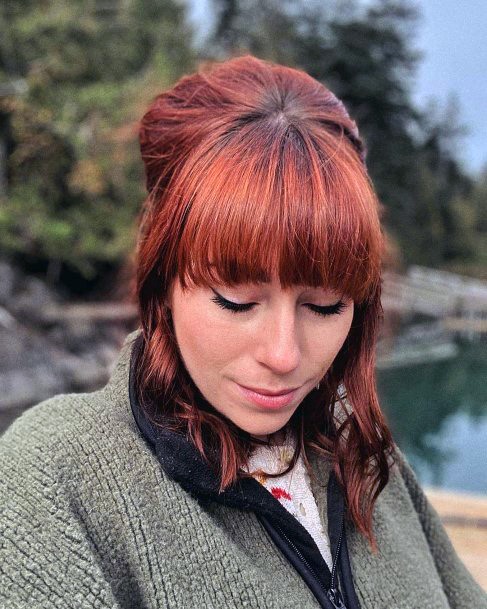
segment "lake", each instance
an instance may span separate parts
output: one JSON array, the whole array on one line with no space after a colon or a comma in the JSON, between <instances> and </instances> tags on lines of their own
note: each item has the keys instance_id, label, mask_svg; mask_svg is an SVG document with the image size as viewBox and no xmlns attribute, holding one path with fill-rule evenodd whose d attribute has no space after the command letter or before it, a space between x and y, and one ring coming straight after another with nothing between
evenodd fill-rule
<instances>
[{"instance_id":1,"label":"lake","mask_svg":"<svg viewBox=\"0 0 487 609\"><path fill-rule=\"evenodd\" d=\"M406 455L423 485L487 495L487 351L483 342L459 344L456 355L440 360L377 370L379 392L382 408L385 413L395 440Z\"/></svg>"}]
</instances>

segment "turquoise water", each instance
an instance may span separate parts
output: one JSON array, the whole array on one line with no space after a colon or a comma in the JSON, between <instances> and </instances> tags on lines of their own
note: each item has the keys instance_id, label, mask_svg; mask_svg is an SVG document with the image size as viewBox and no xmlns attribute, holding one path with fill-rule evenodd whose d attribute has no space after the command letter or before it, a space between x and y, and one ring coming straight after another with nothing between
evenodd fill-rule
<instances>
[{"instance_id":1,"label":"turquoise water","mask_svg":"<svg viewBox=\"0 0 487 609\"><path fill-rule=\"evenodd\" d=\"M460 344L456 357L440 361L412 365L378 371L378 383L382 406L397 443L408 457L422 484L460 491L487 494L487 351L485 343Z\"/></svg>"}]
</instances>

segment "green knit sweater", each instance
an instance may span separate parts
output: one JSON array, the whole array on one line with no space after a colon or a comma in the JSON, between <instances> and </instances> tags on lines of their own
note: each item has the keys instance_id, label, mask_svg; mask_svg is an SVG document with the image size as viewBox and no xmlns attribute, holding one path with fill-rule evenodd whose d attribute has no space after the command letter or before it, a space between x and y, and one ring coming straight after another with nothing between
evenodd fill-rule
<instances>
[{"instance_id":1,"label":"green knit sweater","mask_svg":"<svg viewBox=\"0 0 487 609\"><path fill-rule=\"evenodd\" d=\"M60 395L35 406L16 421L0 439L0 608L5 609L28 608L179 609L202 608L315 609L319 605L307 585L276 547L254 514L216 503L203 504L167 476L135 425L129 402L128 381L132 334L127 338L109 383L101 391L85 394ZM377 500L373 521L380 553L372 554L366 541L348 523L347 538L356 590L362 609L487 609L487 596L471 577L453 549L435 511L427 501L409 465L398 452L398 465L392 469L390 482ZM326 460L314 457L310 460L317 477L313 489L322 519L326 517L326 486L330 465Z\"/></svg>"}]
</instances>

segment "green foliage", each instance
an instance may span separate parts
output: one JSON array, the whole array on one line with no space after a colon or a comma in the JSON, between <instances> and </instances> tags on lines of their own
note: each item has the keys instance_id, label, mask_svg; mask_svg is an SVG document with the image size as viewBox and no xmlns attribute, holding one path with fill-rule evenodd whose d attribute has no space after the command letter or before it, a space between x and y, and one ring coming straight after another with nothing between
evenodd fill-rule
<instances>
[{"instance_id":1,"label":"green foliage","mask_svg":"<svg viewBox=\"0 0 487 609\"><path fill-rule=\"evenodd\" d=\"M479 175L469 196L457 197L453 203L454 223L461 229L455 232L456 241L461 243L459 247L469 247L471 251L475 252L475 256L469 256L469 261L467 269L469 274L487 280L487 166ZM458 261L454 260L448 265L452 271L458 270ZM463 245L467 241L467 246Z\"/></svg>"},{"instance_id":2,"label":"green foliage","mask_svg":"<svg viewBox=\"0 0 487 609\"><path fill-rule=\"evenodd\" d=\"M24 82L26 93L0 96L0 141L7 153L6 183L8 188L0 194L0 254L21 256L26 261L62 264L88 279L94 279L108 268L117 268L133 248L135 219L144 196L142 169L137 141L137 121L152 97L193 66L194 58L190 44L191 33L185 22L184 8L175 0L110 0L59 0L37 3L6 0L0 8L0 83Z\"/></svg>"}]
</instances>

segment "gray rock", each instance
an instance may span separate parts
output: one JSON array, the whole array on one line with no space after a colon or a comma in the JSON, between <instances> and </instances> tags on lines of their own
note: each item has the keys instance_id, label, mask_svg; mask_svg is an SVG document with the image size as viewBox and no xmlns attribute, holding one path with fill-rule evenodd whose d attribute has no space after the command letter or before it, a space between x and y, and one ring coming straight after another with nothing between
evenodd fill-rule
<instances>
[{"instance_id":1,"label":"gray rock","mask_svg":"<svg viewBox=\"0 0 487 609\"><path fill-rule=\"evenodd\" d=\"M35 277L27 277L24 281L22 286L11 302L10 307L13 313L20 322L30 321L34 321L38 319L44 307L56 303L57 299L53 292L39 279Z\"/></svg>"},{"instance_id":2,"label":"gray rock","mask_svg":"<svg viewBox=\"0 0 487 609\"><path fill-rule=\"evenodd\" d=\"M6 306L12 297L16 280L16 274L14 270L10 264L5 261L0 261L0 304Z\"/></svg>"}]
</instances>

